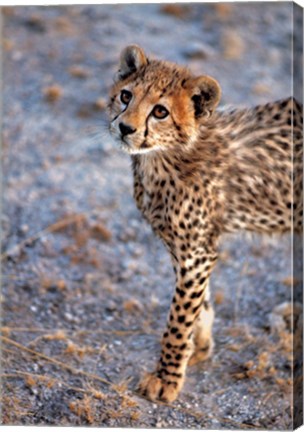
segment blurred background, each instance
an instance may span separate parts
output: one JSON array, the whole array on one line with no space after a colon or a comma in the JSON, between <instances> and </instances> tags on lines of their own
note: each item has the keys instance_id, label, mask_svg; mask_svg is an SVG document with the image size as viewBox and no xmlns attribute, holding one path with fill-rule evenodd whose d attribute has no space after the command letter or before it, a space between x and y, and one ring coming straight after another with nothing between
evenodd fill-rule
<instances>
[{"instance_id":1,"label":"blurred background","mask_svg":"<svg viewBox=\"0 0 304 432\"><path fill-rule=\"evenodd\" d=\"M2 424L9 424L238 429L290 429L292 424L291 397L291 341L288 329L275 327L278 305L289 300L293 280L290 264L290 243L288 237L276 242L236 238L223 243L219 263L212 277L211 288L217 314L214 331L216 346L213 358L190 369L184 389L178 401L171 406L153 404L136 395L136 383L144 371L151 370L158 357L159 343L173 292L174 280L169 257L160 241L156 239L136 208L132 196L132 181L129 156L121 153L109 139L106 127L106 100L121 50L129 43L141 44L148 55L188 65L195 74L208 74L217 79L222 87L222 104L249 106L291 96L292 2L259 3L175 4L151 4L47 7L2 7L3 111L2 150L3 181L2 248Z\"/></svg>"}]
</instances>

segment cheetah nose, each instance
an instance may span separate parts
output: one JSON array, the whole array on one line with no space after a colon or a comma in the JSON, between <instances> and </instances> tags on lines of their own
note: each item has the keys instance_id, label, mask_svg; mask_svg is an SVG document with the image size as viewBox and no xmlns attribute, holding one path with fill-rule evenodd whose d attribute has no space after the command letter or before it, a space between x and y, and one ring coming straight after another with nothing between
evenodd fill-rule
<instances>
[{"instance_id":1,"label":"cheetah nose","mask_svg":"<svg viewBox=\"0 0 304 432\"><path fill-rule=\"evenodd\" d=\"M121 122L119 124L119 128L123 137L127 135L133 134L136 130L136 129L132 127Z\"/></svg>"}]
</instances>

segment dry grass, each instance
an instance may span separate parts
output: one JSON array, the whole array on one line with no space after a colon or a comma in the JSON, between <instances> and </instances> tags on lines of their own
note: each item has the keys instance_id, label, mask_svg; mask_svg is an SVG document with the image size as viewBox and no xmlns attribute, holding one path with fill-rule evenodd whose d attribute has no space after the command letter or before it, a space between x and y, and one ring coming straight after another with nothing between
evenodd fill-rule
<instances>
[{"instance_id":1,"label":"dry grass","mask_svg":"<svg viewBox=\"0 0 304 432\"><path fill-rule=\"evenodd\" d=\"M99 111L104 111L106 109L107 103L106 99L102 97L98 98L94 103L95 109Z\"/></svg>"},{"instance_id":2,"label":"dry grass","mask_svg":"<svg viewBox=\"0 0 304 432\"><path fill-rule=\"evenodd\" d=\"M95 407L93 399L91 398L87 395L85 395L83 399L79 401L80 400L70 402L69 406L70 410L78 416L82 421L82 419L86 421L87 423L91 424L94 422L95 414L96 407Z\"/></svg>"},{"instance_id":3,"label":"dry grass","mask_svg":"<svg viewBox=\"0 0 304 432\"><path fill-rule=\"evenodd\" d=\"M283 284L289 287L292 287L296 285L300 282L297 278L295 278L292 276L287 276L289 277L285 277L282 281Z\"/></svg>"},{"instance_id":4,"label":"dry grass","mask_svg":"<svg viewBox=\"0 0 304 432\"><path fill-rule=\"evenodd\" d=\"M234 6L233 4L225 3L218 3L214 5L214 8L218 18L222 21L224 21L228 19L232 14L234 10Z\"/></svg>"},{"instance_id":5,"label":"dry grass","mask_svg":"<svg viewBox=\"0 0 304 432\"><path fill-rule=\"evenodd\" d=\"M252 88L252 92L255 94L260 95L271 94L271 87L270 89L269 85L261 83L256 83Z\"/></svg>"},{"instance_id":6,"label":"dry grass","mask_svg":"<svg viewBox=\"0 0 304 432\"><path fill-rule=\"evenodd\" d=\"M223 55L225 59L230 60L237 60L241 58L245 50L245 45L243 40L236 30L230 29L226 29L223 33L222 37Z\"/></svg>"},{"instance_id":7,"label":"dry grass","mask_svg":"<svg viewBox=\"0 0 304 432\"><path fill-rule=\"evenodd\" d=\"M74 77L81 79L83 79L88 78L91 74L89 70L80 65L73 65L68 68L68 72Z\"/></svg>"},{"instance_id":8,"label":"dry grass","mask_svg":"<svg viewBox=\"0 0 304 432\"><path fill-rule=\"evenodd\" d=\"M14 47L14 45L12 41L6 38L2 38L2 46L5 51L11 51Z\"/></svg>"},{"instance_id":9,"label":"dry grass","mask_svg":"<svg viewBox=\"0 0 304 432\"><path fill-rule=\"evenodd\" d=\"M190 7L186 5L170 4L166 4L162 6L160 10L164 14L170 15L176 18L182 19L187 17L189 13L190 9Z\"/></svg>"},{"instance_id":10,"label":"dry grass","mask_svg":"<svg viewBox=\"0 0 304 432\"><path fill-rule=\"evenodd\" d=\"M9 390L9 381L13 379L23 379L25 385L36 393L38 387L51 388L56 385L60 388L65 388L84 395L81 399L73 400L69 402L68 406L71 412L75 414L79 419L79 424L85 423L90 424L97 423L100 418L100 408L98 404L103 403L109 404L109 408L105 407L104 413L109 418L120 418L126 416L133 420L138 419L141 413L135 409L139 406L127 393L128 381L123 381L119 383L115 384L96 375L74 368L68 364L25 346L3 335L1 339L4 346L9 345L18 350L52 364L63 371L65 370L78 377L82 377L82 387L76 387L69 384L68 376L61 378L24 371L15 370L14 373L2 373L1 377L5 382L12 399L14 394ZM42 335L40 338L50 341L59 340L67 340L67 348L64 352L64 355L80 356L81 357L85 354L92 354L93 348L89 347L80 347L66 339L66 334L61 331L51 334ZM21 400L15 400L14 407L13 406L14 417L10 416L7 411L3 417L5 424L19 422L23 414L27 416L31 414L29 405L26 410ZM93 382L106 384L107 389L107 393L105 393L93 385ZM110 407L117 403L121 397L121 401L120 408L117 410ZM5 349L9 351L11 356L16 355L16 351ZM6 396L1 399L5 402Z\"/></svg>"},{"instance_id":11,"label":"dry grass","mask_svg":"<svg viewBox=\"0 0 304 432\"><path fill-rule=\"evenodd\" d=\"M116 384L112 384L111 388L116 392L121 395L125 393L126 392L128 388L129 380L125 380L127 381L121 381L121 382Z\"/></svg>"},{"instance_id":12,"label":"dry grass","mask_svg":"<svg viewBox=\"0 0 304 432\"><path fill-rule=\"evenodd\" d=\"M216 305L219 305L223 303L225 299L224 293L221 291L217 291L214 296L214 301Z\"/></svg>"},{"instance_id":13,"label":"dry grass","mask_svg":"<svg viewBox=\"0 0 304 432\"><path fill-rule=\"evenodd\" d=\"M103 241L110 241L112 237L112 235L110 231L102 224L101 223L97 223L90 228L90 233L93 238Z\"/></svg>"},{"instance_id":14,"label":"dry grass","mask_svg":"<svg viewBox=\"0 0 304 432\"><path fill-rule=\"evenodd\" d=\"M22 398L15 396L15 390L10 386L5 385L9 388L10 396L4 395L3 394L2 398L1 425L12 425L18 422L20 418L27 417L31 417L33 414L30 403L27 401L22 400Z\"/></svg>"},{"instance_id":15,"label":"dry grass","mask_svg":"<svg viewBox=\"0 0 304 432\"><path fill-rule=\"evenodd\" d=\"M96 388L90 383L83 382L83 387L78 387L72 386L65 380L46 375L42 375L21 371L16 371L10 374L2 374L2 378L7 379L19 378L22 377L28 387L33 388L40 384L50 388L56 385L84 394L83 399L69 402L69 409L78 417L80 422L85 422L92 425L98 421L100 413L95 402L100 401L107 404L109 400L120 398L119 409L115 409L105 406L103 410L104 415L108 418L115 419L120 419L126 417L135 422L140 418L141 414L138 402L131 396L141 396L134 392L128 390L129 381L122 381L118 383L113 383L100 377L75 368L67 364L26 347L6 337L2 337L2 342L40 359L50 363L62 370L66 370L74 375L87 379L91 382L101 382L106 385L108 391L113 391L116 396L103 392ZM193 417L200 421L206 421L206 414L180 406L175 406L170 404L162 403L160 404L172 408L174 411L183 413ZM250 429L255 426L240 423L228 418L219 418L217 414L213 415L209 413L208 417L215 418L225 424L243 429ZM268 364L268 357L263 352L259 357L258 362L259 368L262 372ZM65 333L56 332L52 335L44 335L47 340L61 340L65 338ZM247 365L248 371L253 370L256 365L249 363ZM71 354L77 354L77 349L73 349ZM15 407L22 407L20 400ZM282 386L286 384L282 382L278 378L278 382ZM27 415L30 413L30 405L28 408Z\"/></svg>"},{"instance_id":16,"label":"dry grass","mask_svg":"<svg viewBox=\"0 0 304 432\"><path fill-rule=\"evenodd\" d=\"M48 334L44 334L39 336L34 339L29 343L29 347L33 348L36 344L42 340L49 341L67 341L67 337L66 333L62 330L58 330L57 332Z\"/></svg>"},{"instance_id":17,"label":"dry grass","mask_svg":"<svg viewBox=\"0 0 304 432\"><path fill-rule=\"evenodd\" d=\"M58 17L54 20L54 24L57 30L61 32L66 35L73 35L76 33L77 33L75 26L73 25L72 24L70 20L63 16L59 16L61 17Z\"/></svg>"},{"instance_id":18,"label":"dry grass","mask_svg":"<svg viewBox=\"0 0 304 432\"><path fill-rule=\"evenodd\" d=\"M1 254L1 259L4 260L11 253L16 250L21 251L25 246L34 242L43 236L48 234L67 230L68 227L75 224L79 226L86 218L86 215L81 213L82 214L76 214L68 215L38 232L32 236L27 238L13 247L7 251Z\"/></svg>"},{"instance_id":19,"label":"dry grass","mask_svg":"<svg viewBox=\"0 0 304 432\"><path fill-rule=\"evenodd\" d=\"M41 291L41 293L44 293L48 291L53 289L55 287L61 291L64 292L67 288L66 280L65 282L63 279L59 279L57 280L51 279L42 274L40 275L39 276L39 283Z\"/></svg>"},{"instance_id":20,"label":"dry grass","mask_svg":"<svg viewBox=\"0 0 304 432\"><path fill-rule=\"evenodd\" d=\"M7 17L13 16L15 13L14 7L6 6L2 6L0 9L1 14Z\"/></svg>"},{"instance_id":21,"label":"dry grass","mask_svg":"<svg viewBox=\"0 0 304 432\"><path fill-rule=\"evenodd\" d=\"M100 350L94 348L89 346L80 346L71 341L67 341L67 346L64 352L64 354L74 356L76 356L82 359L85 355L89 355L95 353L100 353Z\"/></svg>"},{"instance_id":22,"label":"dry grass","mask_svg":"<svg viewBox=\"0 0 304 432\"><path fill-rule=\"evenodd\" d=\"M80 263L88 264L97 268L100 264L100 258L98 250L93 247L88 247L88 241L92 238L102 241L110 241L112 236L110 231L106 228L102 222L94 223L91 227L87 214L81 213L79 214L70 214L65 216L49 226L32 236L27 238L13 247L1 254L1 260L5 259L11 254L20 254L26 246L33 243L46 235L53 233L63 233L73 239L73 243L63 247L62 252L70 257L72 265L76 265ZM62 279L52 280L44 275L40 275L40 286L43 291L55 287L63 291L66 289L66 282ZM5 278L18 278L14 275L9 275Z\"/></svg>"},{"instance_id":23,"label":"dry grass","mask_svg":"<svg viewBox=\"0 0 304 432\"><path fill-rule=\"evenodd\" d=\"M143 310L143 305L136 299L129 299L131 300L127 300L123 303L123 307L126 312L131 313L141 313Z\"/></svg>"}]
</instances>

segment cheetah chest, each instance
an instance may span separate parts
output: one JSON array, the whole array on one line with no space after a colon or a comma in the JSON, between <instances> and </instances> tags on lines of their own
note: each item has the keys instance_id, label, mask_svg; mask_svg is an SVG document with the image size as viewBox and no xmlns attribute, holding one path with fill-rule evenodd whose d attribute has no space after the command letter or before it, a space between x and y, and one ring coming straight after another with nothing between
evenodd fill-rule
<instances>
[{"instance_id":1,"label":"cheetah chest","mask_svg":"<svg viewBox=\"0 0 304 432\"><path fill-rule=\"evenodd\" d=\"M174 230L176 232L178 225L178 219L180 212L180 208L182 204L177 190L176 189L174 181L167 178L161 177L156 180L157 181L152 182L147 179L143 179L143 187L144 191L143 196L143 212L144 216L151 225L154 231L164 239L166 243L172 242Z\"/></svg>"},{"instance_id":2,"label":"cheetah chest","mask_svg":"<svg viewBox=\"0 0 304 432\"><path fill-rule=\"evenodd\" d=\"M197 242L198 236L197 231L204 227L202 205L200 198L197 205L197 198L182 184L176 179L168 178L161 178L153 184L143 181L144 194L143 197L143 213L145 218L151 225L155 233L161 237L172 252L181 242L193 240L193 244Z\"/></svg>"}]
</instances>

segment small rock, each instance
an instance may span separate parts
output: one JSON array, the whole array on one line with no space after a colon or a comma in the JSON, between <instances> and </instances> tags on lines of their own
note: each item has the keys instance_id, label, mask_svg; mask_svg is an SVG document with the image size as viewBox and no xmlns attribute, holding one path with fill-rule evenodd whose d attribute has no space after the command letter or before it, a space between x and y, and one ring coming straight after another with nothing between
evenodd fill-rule
<instances>
[{"instance_id":1,"label":"small rock","mask_svg":"<svg viewBox=\"0 0 304 432\"><path fill-rule=\"evenodd\" d=\"M82 79L88 78L91 74L89 70L86 68L80 65L74 65L70 67L69 66L68 72L73 76L77 78Z\"/></svg>"},{"instance_id":2,"label":"small rock","mask_svg":"<svg viewBox=\"0 0 304 432\"><path fill-rule=\"evenodd\" d=\"M217 15L220 20L223 21L227 20L232 14L234 7L234 5L230 3L220 3L215 4L214 7Z\"/></svg>"},{"instance_id":3,"label":"small rock","mask_svg":"<svg viewBox=\"0 0 304 432\"><path fill-rule=\"evenodd\" d=\"M10 51L12 50L14 45L12 41L8 39L2 39L2 45L4 50L6 51Z\"/></svg>"},{"instance_id":4,"label":"small rock","mask_svg":"<svg viewBox=\"0 0 304 432\"><path fill-rule=\"evenodd\" d=\"M283 284L289 287L293 287L293 286L298 284L299 282L299 280L298 280L292 276L287 276L289 277L286 277L282 280Z\"/></svg>"},{"instance_id":5,"label":"small rock","mask_svg":"<svg viewBox=\"0 0 304 432\"><path fill-rule=\"evenodd\" d=\"M112 236L111 232L102 224L100 223L96 223L96 224L92 226L90 231L92 237L98 240L107 241L111 240Z\"/></svg>"},{"instance_id":6,"label":"small rock","mask_svg":"<svg viewBox=\"0 0 304 432\"><path fill-rule=\"evenodd\" d=\"M20 61L23 57L23 56L22 52L18 51L14 51L12 54L12 60L15 61Z\"/></svg>"},{"instance_id":7,"label":"small rock","mask_svg":"<svg viewBox=\"0 0 304 432\"><path fill-rule=\"evenodd\" d=\"M187 48L183 51L183 55L188 58L191 59L205 59L211 56L215 53L213 49L205 44L198 42L193 42L189 44L188 44Z\"/></svg>"},{"instance_id":8,"label":"small rock","mask_svg":"<svg viewBox=\"0 0 304 432\"><path fill-rule=\"evenodd\" d=\"M173 16L180 19L187 17L189 13L190 9L190 7L186 5L170 4L164 4L160 9L161 13Z\"/></svg>"},{"instance_id":9,"label":"small rock","mask_svg":"<svg viewBox=\"0 0 304 432\"><path fill-rule=\"evenodd\" d=\"M124 310L125 310L130 313L134 313L139 312L143 310L143 306L142 305L138 300L134 299L131 299L124 302L123 305Z\"/></svg>"},{"instance_id":10,"label":"small rock","mask_svg":"<svg viewBox=\"0 0 304 432\"><path fill-rule=\"evenodd\" d=\"M260 83L258 83L254 85L252 89L252 92L259 95L261 94L262 95L267 94L271 94L272 91L270 87L266 84Z\"/></svg>"},{"instance_id":11,"label":"small rock","mask_svg":"<svg viewBox=\"0 0 304 432\"><path fill-rule=\"evenodd\" d=\"M214 299L215 304L219 305L223 303L225 297L223 292L219 291L218 290L215 294Z\"/></svg>"},{"instance_id":12,"label":"small rock","mask_svg":"<svg viewBox=\"0 0 304 432\"><path fill-rule=\"evenodd\" d=\"M30 17L31 18L25 20L24 23L24 24L26 27L34 32L39 33L45 33L46 31L46 25L44 21L38 15L34 15Z\"/></svg>"},{"instance_id":13,"label":"small rock","mask_svg":"<svg viewBox=\"0 0 304 432\"><path fill-rule=\"evenodd\" d=\"M138 257L143 255L143 249L140 247L135 246L132 252L134 256L134 257Z\"/></svg>"},{"instance_id":14,"label":"small rock","mask_svg":"<svg viewBox=\"0 0 304 432\"><path fill-rule=\"evenodd\" d=\"M73 34L74 32L74 28L71 23L66 17L62 16L61 16L57 18L54 23L57 30L62 32L66 34Z\"/></svg>"},{"instance_id":15,"label":"small rock","mask_svg":"<svg viewBox=\"0 0 304 432\"><path fill-rule=\"evenodd\" d=\"M94 106L97 110L101 111L105 110L106 106L107 106L107 102L105 98L101 97L99 98L94 102Z\"/></svg>"},{"instance_id":16,"label":"small rock","mask_svg":"<svg viewBox=\"0 0 304 432\"><path fill-rule=\"evenodd\" d=\"M79 323L79 318L76 318L78 317L72 315L71 313L67 312L64 315L65 319L69 322L74 323Z\"/></svg>"},{"instance_id":17,"label":"small rock","mask_svg":"<svg viewBox=\"0 0 304 432\"><path fill-rule=\"evenodd\" d=\"M49 102L54 102L56 101L62 96L63 92L62 88L59 85L55 84L48 87L46 87L43 89L43 93L45 97L45 99Z\"/></svg>"},{"instance_id":18,"label":"small rock","mask_svg":"<svg viewBox=\"0 0 304 432\"><path fill-rule=\"evenodd\" d=\"M106 307L106 311L111 313L116 311L117 310L117 306L116 306L115 302L111 301L110 300Z\"/></svg>"},{"instance_id":19,"label":"small rock","mask_svg":"<svg viewBox=\"0 0 304 432\"><path fill-rule=\"evenodd\" d=\"M228 29L230 30L225 30L222 35L222 39L223 53L225 59L232 60L236 60L240 58L241 58L245 50L245 44L242 38L236 30Z\"/></svg>"}]
</instances>

